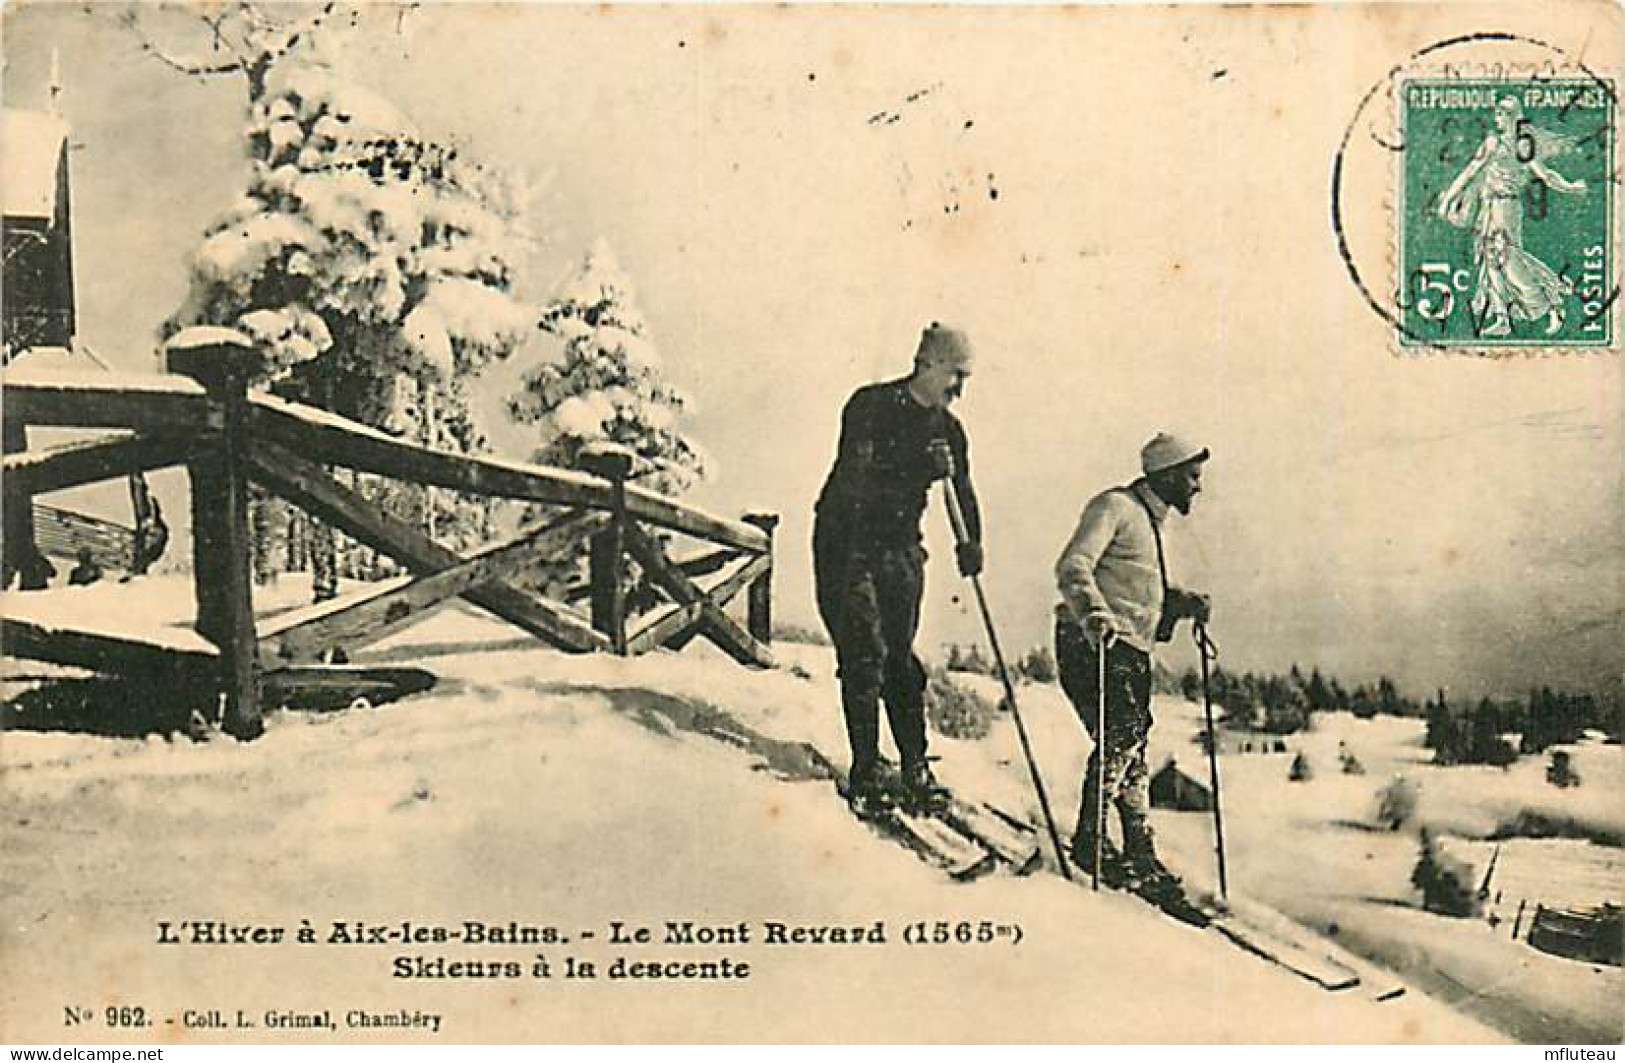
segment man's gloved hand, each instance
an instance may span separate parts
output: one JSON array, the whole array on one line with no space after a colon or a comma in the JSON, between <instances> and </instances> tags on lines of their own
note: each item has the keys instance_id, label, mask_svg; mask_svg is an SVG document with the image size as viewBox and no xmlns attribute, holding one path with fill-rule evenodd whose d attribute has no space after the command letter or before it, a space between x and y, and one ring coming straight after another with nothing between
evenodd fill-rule
<instances>
[{"instance_id":1,"label":"man's gloved hand","mask_svg":"<svg viewBox=\"0 0 1625 1063\"><path fill-rule=\"evenodd\" d=\"M984 559L983 548L979 542L967 542L958 545L956 549L958 568L961 575L967 578L978 576L983 571Z\"/></svg>"},{"instance_id":2,"label":"man's gloved hand","mask_svg":"<svg viewBox=\"0 0 1625 1063\"><path fill-rule=\"evenodd\" d=\"M954 473L954 463L951 449L949 443L943 439L935 439L928 445L927 454L930 471L933 479L943 479L952 477Z\"/></svg>"},{"instance_id":3,"label":"man's gloved hand","mask_svg":"<svg viewBox=\"0 0 1625 1063\"><path fill-rule=\"evenodd\" d=\"M1169 601L1165 610L1166 615L1173 620L1189 618L1200 624L1206 624L1211 616L1211 599L1207 595L1170 588Z\"/></svg>"},{"instance_id":4,"label":"man's gloved hand","mask_svg":"<svg viewBox=\"0 0 1625 1063\"><path fill-rule=\"evenodd\" d=\"M1084 624L1084 630L1087 640L1094 646L1099 647L1103 646L1108 647L1118 638L1119 634L1113 618L1107 614L1095 613L1087 617Z\"/></svg>"}]
</instances>

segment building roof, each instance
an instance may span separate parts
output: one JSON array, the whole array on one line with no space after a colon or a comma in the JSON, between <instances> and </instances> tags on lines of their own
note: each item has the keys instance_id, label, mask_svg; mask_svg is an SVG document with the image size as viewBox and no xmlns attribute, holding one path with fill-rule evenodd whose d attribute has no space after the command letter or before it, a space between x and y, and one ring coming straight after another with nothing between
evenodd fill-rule
<instances>
[{"instance_id":1,"label":"building roof","mask_svg":"<svg viewBox=\"0 0 1625 1063\"><path fill-rule=\"evenodd\" d=\"M56 212L57 178L58 162L66 145L69 128L60 118L41 112L5 109L0 134L0 199L5 217L52 219Z\"/></svg>"},{"instance_id":2,"label":"building roof","mask_svg":"<svg viewBox=\"0 0 1625 1063\"><path fill-rule=\"evenodd\" d=\"M1183 770L1178 764L1176 758L1170 756L1166 758L1162 766L1153 774L1153 779L1165 777L1182 780L1192 784L1205 791L1206 787L1198 780Z\"/></svg>"}]
</instances>

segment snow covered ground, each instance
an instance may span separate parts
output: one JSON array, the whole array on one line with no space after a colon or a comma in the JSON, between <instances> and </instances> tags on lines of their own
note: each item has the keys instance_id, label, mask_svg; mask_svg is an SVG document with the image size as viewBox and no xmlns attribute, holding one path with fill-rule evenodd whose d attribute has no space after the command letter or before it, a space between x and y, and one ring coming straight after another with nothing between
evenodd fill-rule
<instances>
[{"instance_id":1,"label":"snow covered ground","mask_svg":"<svg viewBox=\"0 0 1625 1063\"><path fill-rule=\"evenodd\" d=\"M474 613L449 609L368 657L419 663L443 677L434 692L376 710L272 715L265 737L248 745L9 731L0 745L4 795L1 952L12 975L0 981L0 1041L62 1038L65 1007L142 1006L151 1026L133 1031L77 1026L75 1040L508 1040L681 1041L1490 1042L1502 1035L1416 991L1380 1004L1366 990L1331 994L1120 895L1090 893L1049 874L954 884L849 817L803 741L839 750L843 739L827 658L814 648L779 646L788 667L754 673L700 647L632 660L563 656ZM324 939L335 921L459 928L467 921L556 927L567 940L524 946L395 941L387 945L300 944L293 936L306 918ZM1064 822L1071 823L1080 740L1057 695L1027 707ZM1027 798L1006 732L978 744L937 740L945 777L1005 789L1014 805ZM636 961L735 961L751 965L748 979L648 981L607 977L617 956ZM253 945L162 944L162 925L183 919L283 928L283 941ZM764 924L885 925L885 945L766 945ZM913 945L903 938L917 920L982 921L1021 929L1020 943ZM394 963L416 958L519 962L520 978L396 978ZM667 920L750 928L748 943L664 945ZM347 1030L348 1013L439 1014L441 1030ZM268 1030L266 1013L332 1011L337 1029ZM233 1023L240 1008L254 1029L189 1029L187 1022L216 1011ZM611 922L653 927L652 944L614 944ZM566 957L597 963L598 978L566 978Z\"/></svg>"},{"instance_id":2,"label":"snow covered ground","mask_svg":"<svg viewBox=\"0 0 1625 1063\"><path fill-rule=\"evenodd\" d=\"M1421 721L1320 713L1313 732L1287 737L1288 754L1228 754L1220 760L1230 894L1266 904L1520 1041L1615 1043L1625 1029L1625 973L1549 955L1510 938L1518 903L1587 906L1625 900L1625 851L1577 839L1513 840L1503 845L1488 907L1501 921L1458 920L1423 912L1408 880L1418 856L1417 826L1424 824L1443 834L1442 847L1485 873L1494 844L1483 839L1528 811L1618 838L1625 826L1625 751L1590 740L1570 749L1584 785L1563 791L1544 782L1546 757L1523 758L1508 770L1484 767L1436 768L1422 742ZM1087 750L1064 696L1053 686L1025 686L1019 696L1064 819L1075 815L1079 767ZM1210 814L1157 812L1153 814L1165 859L1194 886L1217 890ZM1150 759L1153 772L1171 755L1187 774L1207 784L1207 760L1194 740L1202 727L1200 707L1177 698L1157 697ZM1399 833L1373 827L1378 791L1399 773L1417 785L1418 819ZM1315 775L1307 782L1288 782L1289 764L1299 750L1309 758ZM1365 775L1342 775L1337 756L1344 744L1366 767ZM991 748L1015 750L1015 736L994 734ZM993 681L972 678L993 695Z\"/></svg>"}]
</instances>

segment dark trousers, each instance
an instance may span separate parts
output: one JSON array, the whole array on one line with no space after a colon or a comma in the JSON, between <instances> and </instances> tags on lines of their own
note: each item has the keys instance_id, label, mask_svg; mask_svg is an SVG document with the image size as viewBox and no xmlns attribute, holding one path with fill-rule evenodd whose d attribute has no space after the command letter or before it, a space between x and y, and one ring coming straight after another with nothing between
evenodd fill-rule
<instances>
[{"instance_id":1,"label":"dark trousers","mask_svg":"<svg viewBox=\"0 0 1625 1063\"><path fill-rule=\"evenodd\" d=\"M1093 853L1102 770L1106 800L1117 807L1122 827L1124 855L1131 861L1154 858L1153 836L1147 820L1149 789L1146 755L1150 728L1151 660L1149 655L1119 640L1107 650L1105 734L1103 742L1098 734L1099 655L1076 623L1060 618L1056 626L1056 656L1060 682L1094 745L1087 764L1074 843L1075 851Z\"/></svg>"},{"instance_id":2,"label":"dark trousers","mask_svg":"<svg viewBox=\"0 0 1625 1063\"><path fill-rule=\"evenodd\" d=\"M851 543L837 523L818 519L814 529L814 575L819 613L836 649L843 708L852 758L851 774L858 778L872 771L878 757L880 703L883 699L893 737L904 765L924 761L927 744L924 714L925 670L913 650L923 594L925 550L918 543L890 546Z\"/></svg>"}]
</instances>

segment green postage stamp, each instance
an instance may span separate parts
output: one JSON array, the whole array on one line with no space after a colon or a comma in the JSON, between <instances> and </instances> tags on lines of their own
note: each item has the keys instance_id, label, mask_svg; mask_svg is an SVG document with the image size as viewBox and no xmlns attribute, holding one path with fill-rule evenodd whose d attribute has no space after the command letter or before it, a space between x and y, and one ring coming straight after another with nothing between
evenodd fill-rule
<instances>
[{"instance_id":1,"label":"green postage stamp","mask_svg":"<svg viewBox=\"0 0 1625 1063\"><path fill-rule=\"evenodd\" d=\"M1400 83L1397 224L1399 340L1402 347L1494 350L1608 348L1616 341L1618 306L1615 233L1617 96L1610 81L1582 76L1535 75L1524 77L1417 77Z\"/></svg>"}]
</instances>

